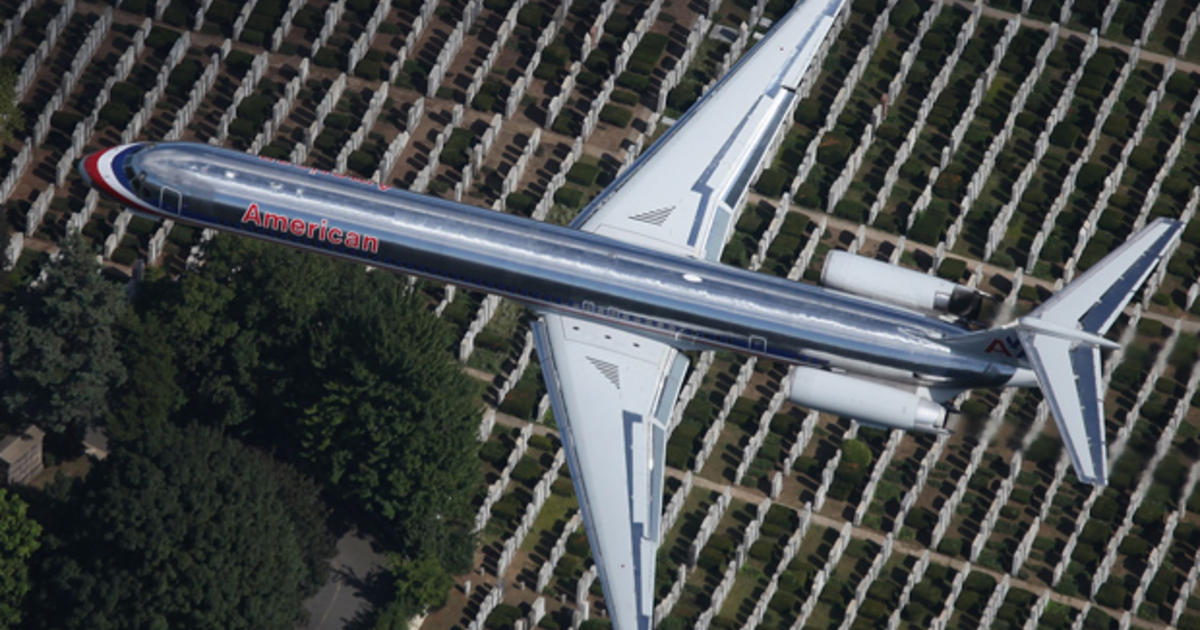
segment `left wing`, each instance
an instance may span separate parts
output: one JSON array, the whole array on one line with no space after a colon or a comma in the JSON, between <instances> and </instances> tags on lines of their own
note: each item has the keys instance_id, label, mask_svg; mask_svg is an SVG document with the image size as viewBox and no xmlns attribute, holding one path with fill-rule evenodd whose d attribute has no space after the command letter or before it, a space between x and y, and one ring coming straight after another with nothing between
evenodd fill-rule
<instances>
[{"instance_id":1,"label":"left wing","mask_svg":"<svg viewBox=\"0 0 1200 630\"><path fill-rule=\"evenodd\" d=\"M820 69L811 63L841 13L845 0L806 0L780 19L766 36L627 171L587 206L571 227L677 255L718 260L753 174L757 173L777 136L787 129L789 115L799 98L796 91L808 75L815 76Z\"/></svg>"},{"instance_id":2,"label":"left wing","mask_svg":"<svg viewBox=\"0 0 1200 630\"><path fill-rule=\"evenodd\" d=\"M687 357L663 343L605 325L558 314L545 313L533 324L534 338L593 553L604 590L608 610L616 628L650 628L653 617L655 561L659 538L668 422L689 362Z\"/></svg>"}]
</instances>

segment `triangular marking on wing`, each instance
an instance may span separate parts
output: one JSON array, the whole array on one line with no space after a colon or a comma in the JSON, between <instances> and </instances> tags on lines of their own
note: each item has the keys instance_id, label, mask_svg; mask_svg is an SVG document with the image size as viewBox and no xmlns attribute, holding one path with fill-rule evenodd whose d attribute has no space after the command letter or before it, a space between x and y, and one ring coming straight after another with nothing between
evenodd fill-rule
<instances>
[{"instance_id":1,"label":"triangular marking on wing","mask_svg":"<svg viewBox=\"0 0 1200 630\"><path fill-rule=\"evenodd\" d=\"M620 389L619 374L619 368L616 364L589 356L588 355L587 359L601 374L619 390Z\"/></svg>"},{"instance_id":2,"label":"triangular marking on wing","mask_svg":"<svg viewBox=\"0 0 1200 630\"><path fill-rule=\"evenodd\" d=\"M675 204L647 211L634 215L629 216L629 219L657 226L662 226L666 220L676 208Z\"/></svg>"}]
</instances>

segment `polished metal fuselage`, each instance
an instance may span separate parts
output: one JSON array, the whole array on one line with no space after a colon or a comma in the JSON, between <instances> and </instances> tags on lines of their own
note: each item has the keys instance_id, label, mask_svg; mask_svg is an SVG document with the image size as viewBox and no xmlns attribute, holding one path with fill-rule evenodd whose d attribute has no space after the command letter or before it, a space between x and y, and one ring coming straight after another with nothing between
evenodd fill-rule
<instances>
[{"instance_id":1,"label":"polished metal fuselage","mask_svg":"<svg viewBox=\"0 0 1200 630\"><path fill-rule=\"evenodd\" d=\"M685 347L730 349L793 363L820 364L842 360L848 369L866 366L911 382L967 387L1004 384L1015 368L951 351L941 340L967 332L960 327L920 313L863 298L719 264L673 256L572 229L386 187L374 183L204 145L181 143L146 144L130 154L125 168L139 197L173 220L249 235L500 295L534 306L618 326ZM265 228L246 216L252 203L260 217L269 212L305 224L323 224L378 239L377 252L334 244L310 230L291 231Z\"/></svg>"}]
</instances>

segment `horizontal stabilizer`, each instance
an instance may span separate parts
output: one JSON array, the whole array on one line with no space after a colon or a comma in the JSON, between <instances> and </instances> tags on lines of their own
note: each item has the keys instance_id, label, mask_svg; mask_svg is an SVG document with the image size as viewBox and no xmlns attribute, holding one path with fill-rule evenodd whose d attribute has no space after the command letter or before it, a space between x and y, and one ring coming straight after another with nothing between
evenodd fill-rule
<instances>
[{"instance_id":1,"label":"horizontal stabilizer","mask_svg":"<svg viewBox=\"0 0 1200 630\"><path fill-rule=\"evenodd\" d=\"M1107 482L1107 466L1104 429L1103 394L1100 390L1100 356L1098 346L1078 344L1066 338L1020 330L1018 334L1057 424L1062 439L1069 453L1077 475L1081 482L1103 485Z\"/></svg>"},{"instance_id":2,"label":"horizontal stabilizer","mask_svg":"<svg viewBox=\"0 0 1200 630\"><path fill-rule=\"evenodd\" d=\"M1182 221L1160 218L1144 228L1033 312L1016 323L1015 329L1026 359L1034 370L1080 481L1100 485L1106 484L1108 467L1105 441L1100 349L1117 347L1115 343L1102 337L1164 256L1183 227Z\"/></svg>"},{"instance_id":3,"label":"horizontal stabilizer","mask_svg":"<svg viewBox=\"0 0 1200 630\"><path fill-rule=\"evenodd\" d=\"M1182 221L1160 218L1152 222L1030 314L1028 317L1067 327L1103 335L1167 252L1170 245L1184 227Z\"/></svg>"}]
</instances>

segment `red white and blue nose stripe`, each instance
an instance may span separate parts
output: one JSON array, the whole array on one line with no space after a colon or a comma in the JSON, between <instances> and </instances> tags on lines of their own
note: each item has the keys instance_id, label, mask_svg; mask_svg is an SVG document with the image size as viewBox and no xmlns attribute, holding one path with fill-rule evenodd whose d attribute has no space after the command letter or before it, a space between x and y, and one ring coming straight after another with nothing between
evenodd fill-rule
<instances>
[{"instance_id":1,"label":"red white and blue nose stripe","mask_svg":"<svg viewBox=\"0 0 1200 630\"><path fill-rule=\"evenodd\" d=\"M88 155L79 162L78 168L87 183L121 203L133 209L159 213L159 209L143 200L133 191L131 183L124 170L124 163L132 154L142 147L143 143L132 143L95 152Z\"/></svg>"}]
</instances>

